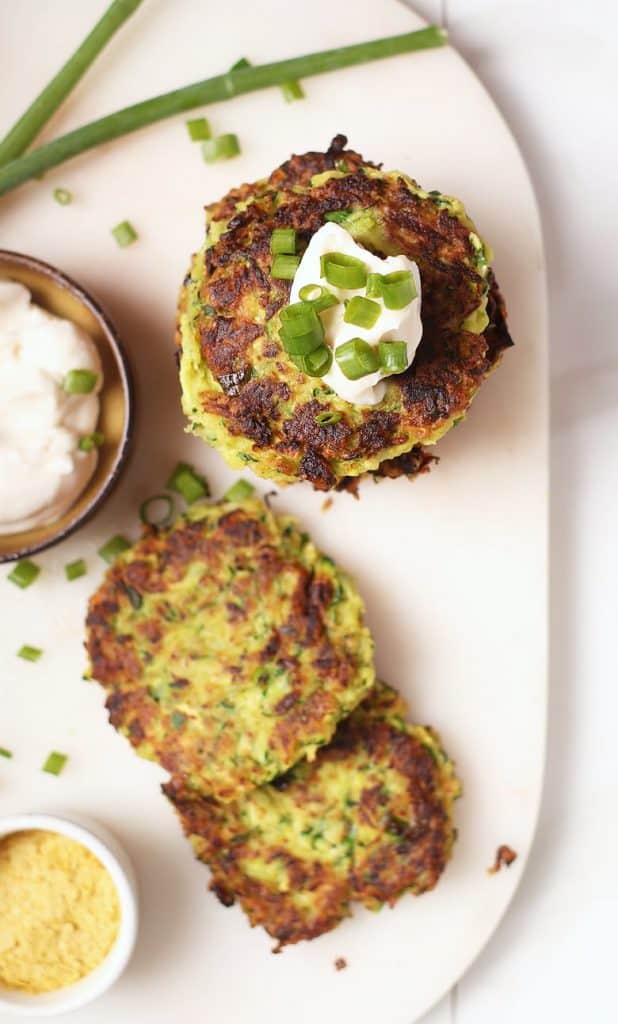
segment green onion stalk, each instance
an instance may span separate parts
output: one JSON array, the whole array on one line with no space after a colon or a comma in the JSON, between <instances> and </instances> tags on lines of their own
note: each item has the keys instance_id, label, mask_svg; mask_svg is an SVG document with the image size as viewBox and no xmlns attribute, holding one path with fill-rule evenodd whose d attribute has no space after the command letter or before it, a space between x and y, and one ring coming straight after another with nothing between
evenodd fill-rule
<instances>
[{"instance_id":1,"label":"green onion stalk","mask_svg":"<svg viewBox=\"0 0 618 1024\"><path fill-rule=\"evenodd\" d=\"M227 100L243 94L282 84L286 82L388 57L444 45L446 41L446 32L437 26L429 26L421 30L257 66L244 67L186 86L133 105L89 123L42 146L0 168L0 196L33 178L88 150L163 119L192 109Z\"/></svg>"}]
</instances>

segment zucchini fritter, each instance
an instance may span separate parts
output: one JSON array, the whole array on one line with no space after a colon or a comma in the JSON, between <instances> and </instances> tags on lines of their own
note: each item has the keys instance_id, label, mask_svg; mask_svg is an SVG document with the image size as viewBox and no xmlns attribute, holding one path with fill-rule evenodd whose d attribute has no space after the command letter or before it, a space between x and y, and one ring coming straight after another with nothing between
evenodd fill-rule
<instances>
[{"instance_id":1,"label":"zucchini fritter","mask_svg":"<svg viewBox=\"0 0 618 1024\"><path fill-rule=\"evenodd\" d=\"M259 499L237 503L201 504L193 507L168 529L147 529L142 539L116 560L90 602L87 623L87 645L93 677L105 686L110 722L127 736L140 755L156 761L198 792L228 801L286 771L302 757L312 758L317 748L331 739L339 719L352 711L374 683L373 642L363 622L364 605L352 582L300 532L293 519L275 517Z\"/></svg>"},{"instance_id":2,"label":"zucchini fritter","mask_svg":"<svg viewBox=\"0 0 618 1024\"><path fill-rule=\"evenodd\" d=\"M404 723L405 703L391 688L379 682L361 705L339 726L332 742L320 750L313 762L300 762L285 775L225 806L187 792L182 781L174 778L162 788L175 807L198 858L209 864L212 874L211 887L225 906L239 901L253 925L262 925L281 947L305 939L311 939L335 927L350 912L349 905L355 900L374 910L384 903L392 904L407 891L418 894L434 888L448 860L456 834L452 819L452 803L460 794L460 784L432 729Z\"/></svg>"},{"instance_id":3,"label":"zucchini fritter","mask_svg":"<svg viewBox=\"0 0 618 1024\"><path fill-rule=\"evenodd\" d=\"M327 152L295 156L263 181L237 188L209 208L206 244L195 256L180 296L177 338L184 409L193 430L237 468L249 463L254 472L284 484L306 478L318 489L329 490L348 478L375 471L383 461L390 461L393 476L410 464L393 461L421 445L432 445L464 415L479 387L510 342L502 299L489 265L490 255L460 201L436 192L427 192L401 172L384 172L345 147L345 136L336 136ZM346 216L344 225L357 242L378 255L405 254L419 265L423 290L423 337L410 369L388 379L384 400L370 407L347 403L317 378L310 378L297 369L279 342L279 311L289 300L291 282L271 278L270 238L274 228L294 227L301 251L334 211ZM318 422L326 411L340 414L336 422Z\"/></svg>"}]
</instances>

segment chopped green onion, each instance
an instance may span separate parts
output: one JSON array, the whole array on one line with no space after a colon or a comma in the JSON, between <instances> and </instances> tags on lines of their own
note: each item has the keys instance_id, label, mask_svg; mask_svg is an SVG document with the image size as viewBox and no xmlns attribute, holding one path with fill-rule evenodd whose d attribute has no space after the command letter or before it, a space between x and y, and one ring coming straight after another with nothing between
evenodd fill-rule
<instances>
[{"instance_id":1,"label":"chopped green onion","mask_svg":"<svg viewBox=\"0 0 618 1024\"><path fill-rule=\"evenodd\" d=\"M321 323L312 305L304 302L297 302L284 307L280 311L280 317L282 329L288 336L294 337L307 333L308 331L315 330L322 335Z\"/></svg>"},{"instance_id":2,"label":"chopped green onion","mask_svg":"<svg viewBox=\"0 0 618 1024\"><path fill-rule=\"evenodd\" d=\"M327 346L323 345L304 356L300 355L292 355L291 358L294 364L303 372L309 376L314 377L321 377L325 375L331 367L333 358L332 352Z\"/></svg>"},{"instance_id":3,"label":"chopped green onion","mask_svg":"<svg viewBox=\"0 0 618 1024\"><path fill-rule=\"evenodd\" d=\"M416 286L410 271L396 271L386 275L372 274L368 277L366 292L368 296L381 297L387 309L396 310L406 307L417 295Z\"/></svg>"},{"instance_id":4,"label":"chopped green onion","mask_svg":"<svg viewBox=\"0 0 618 1024\"><path fill-rule=\"evenodd\" d=\"M12 570L8 575L7 579L23 589L29 587L36 579L41 571L39 566L28 559L18 561Z\"/></svg>"},{"instance_id":5,"label":"chopped green onion","mask_svg":"<svg viewBox=\"0 0 618 1024\"><path fill-rule=\"evenodd\" d=\"M290 80L281 84L280 88L286 102L291 102L305 98L305 94L302 86L300 82L296 80Z\"/></svg>"},{"instance_id":6,"label":"chopped green onion","mask_svg":"<svg viewBox=\"0 0 618 1024\"><path fill-rule=\"evenodd\" d=\"M397 271L383 276L381 284L383 301L387 309L397 310L405 307L410 304L417 295L417 290L412 275L411 271Z\"/></svg>"},{"instance_id":7,"label":"chopped green onion","mask_svg":"<svg viewBox=\"0 0 618 1024\"><path fill-rule=\"evenodd\" d=\"M61 205L69 205L72 201L73 196L71 192L63 188L56 188L53 193L54 199Z\"/></svg>"},{"instance_id":8,"label":"chopped green onion","mask_svg":"<svg viewBox=\"0 0 618 1024\"><path fill-rule=\"evenodd\" d=\"M333 222L342 225L348 220L352 212L351 210L340 210L327 213L325 216L325 221Z\"/></svg>"},{"instance_id":9,"label":"chopped green onion","mask_svg":"<svg viewBox=\"0 0 618 1024\"><path fill-rule=\"evenodd\" d=\"M407 345L405 341L379 341L378 350L380 365L384 372L390 374L395 374L400 373L406 370L408 365Z\"/></svg>"},{"instance_id":10,"label":"chopped green onion","mask_svg":"<svg viewBox=\"0 0 618 1024\"><path fill-rule=\"evenodd\" d=\"M38 661L43 654L43 650L29 645L23 645L17 653L20 658L33 662Z\"/></svg>"},{"instance_id":11,"label":"chopped green onion","mask_svg":"<svg viewBox=\"0 0 618 1024\"><path fill-rule=\"evenodd\" d=\"M284 349L291 355L306 355L322 345L324 337L324 329L318 315L312 305L304 303L295 303L283 308L280 312L281 325L280 336Z\"/></svg>"},{"instance_id":12,"label":"chopped green onion","mask_svg":"<svg viewBox=\"0 0 618 1024\"><path fill-rule=\"evenodd\" d=\"M186 122L187 130L192 141L204 141L210 139L212 134L209 122L204 116L199 118L189 119Z\"/></svg>"},{"instance_id":13,"label":"chopped green onion","mask_svg":"<svg viewBox=\"0 0 618 1024\"><path fill-rule=\"evenodd\" d=\"M347 303L343 318L345 322L368 329L372 328L376 324L381 312L381 308L380 304L361 296L354 296Z\"/></svg>"},{"instance_id":14,"label":"chopped green onion","mask_svg":"<svg viewBox=\"0 0 618 1024\"><path fill-rule=\"evenodd\" d=\"M292 228L279 228L272 231L270 243L270 250L272 254L294 254L296 250L296 231Z\"/></svg>"},{"instance_id":15,"label":"chopped green onion","mask_svg":"<svg viewBox=\"0 0 618 1024\"><path fill-rule=\"evenodd\" d=\"M244 500L252 495L254 491L254 486L244 479L239 479L224 493L224 501L235 502L239 502Z\"/></svg>"},{"instance_id":16,"label":"chopped green onion","mask_svg":"<svg viewBox=\"0 0 618 1024\"><path fill-rule=\"evenodd\" d=\"M311 376L316 377L320 377L327 373L332 364L333 357L331 349L325 346L322 346L311 353L305 358L306 372Z\"/></svg>"},{"instance_id":17,"label":"chopped green onion","mask_svg":"<svg viewBox=\"0 0 618 1024\"><path fill-rule=\"evenodd\" d=\"M6 748L0 747L0 756L9 759L13 757L13 755L11 751Z\"/></svg>"},{"instance_id":18,"label":"chopped green onion","mask_svg":"<svg viewBox=\"0 0 618 1024\"><path fill-rule=\"evenodd\" d=\"M209 496L209 488L205 479L196 473L192 466L181 462L176 467L169 479L166 488L180 494L189 505L202 498Z\"/></svg>"},{"instance_id":19,"label":"chopped green onion","mask_svg":"<svg viewBox=\"0 0 618 1024\"><path fill-rule=\"evenodd\" d=\"M328 411L326 412L322 412L315 416L315 422L319 425L330 425L335 424L341 420L341 413L334 411Z\"/></svg>"},{"instance_id":20,"label":"chopped green onion","mask_svg":"<svg viewBox=\"0 0 618 1024\"><path fill-rule=\"evenodd\" d=\"M87 573L87 569L86 562L82 559L80 559L65 565L65 574L68 581L72 581L81 577Z\"/></svg>"},{"instance_id":21,"label":"chopped green onion","mask_svg":"<svg viewBox=\"0 0 618 1024\"><path fill-rule=\"evenodd\" d=\"M382 298L382 275L377 273L370 273L368 276L366 286L366 295L371 298Z\"/></svg>"},{"instance_id":22,"label":"chopped green onion","mask_svg":"<svg viewBox=\"0 0 618 1024\"><path fill-rule=\"evenodd\" d=\"M55 751L50 753L42 767L42 770L50 774L58 776L62 771L68 759L67 755Z\"/></svg>"},{"instance_id":23,"label":"chopped green onion","mask_svg":"<svg viewBox=\"0 0 618 1024\"><path fill-rule=\"evenodd\" d=\"M169 495L159 494L147 498L140 506L139 512L141 521L145 524L157 527L165 527L170 523L174 512L174 504L172 499ZM157 515L157 506L163 506L163 510Z\"/></svg>"},{"instance_id":24,"label":"chopped green onion","mask_svg":"<svg viewBox=\"0 0 618 1024\"><path fill-rule=\"evenodd\" d=\"M309 284L302 287L299 292L299 297L302 301L307 302L312 306L316 313L320 313L333 306L338 304L338 300L335 295L323 286L315 284Z\"/></svg>"},{"instance_id":25,"label":"chopped green onion","mask_svg":"<svg viewBox=\"0 0 618 1024\"><path fill-rule=\"evenodd\" d=\"M75 369L69 371L65 376L63 382L63 390L70 394L87 394L92 392L96 385L99 376L93 371L86 369Z\"/></svg>"},{"instance_id":26,"label":"chopped green onion","mask_svg":"<svg viewBox=\"0 0 618 1024\"><path fill-rule=\"evenodd\" d=\"M115 535L98 550L99 556L109 564L112 564L121 553L130 548L130 544L122 535Z\"/></svg>"},{"instance_id":27,"label":"chopped green onion","mask_svg":"<svg viewBox=\"0 0 618 1024\"><path fill-rule=\"evenodd\" d=\"M227 133L202 142L202 152L203 158L206 162L210 163L232 158L240 154L241 150L237 135L232 133Z\"/></svg>"},{"instance_id":28,"label":"chopped green onion","mask_svg":"<svg viewBox=\"0 0 618 1024\"><path fill-rule=\"evenodd\" d=\"M273 278L284 280L293 280L300 263L300 256L278 254L273 257L271 273Z\"/></svg>"},{"instance_id":29,"label":"chopped green onion","mask_svg":"<svg viewBox=\"0 0 618 1024\"><path fill-rule=\"evenodd\" d=\"M355 257L336 252L331 252L323 255L320 260L321 270L321 276L334 286L346 289L355 289L364 287L367 279L367 267L363 261Z\"/></svg>"},{"instance_id":30,"label":"chopped green onion","mask_svg":"<svg viewBox=\"0 0 618 1024\"><path fill-rule=\"evenodd\" d=\"M282 331L281 338L285 351L292 356L306 356L323 345L323 337L316 331L310 331L304 334L293 337L287 337Z\"/></svg>"},{"instance_id":31,"label":"chopped green onion","mask_svg":"<svg viewBox=\"0 0 618 1024\"><path fill-rule=\"evenodd\" d=\"M187 716L178 710L173 711L170 719L172 728L177 729L181 728L186 721Z\"/></svg>"},{"instance_id":32,"label":"chopped green onion","mask_svg":"<svg viewBox=\"0 0 618 1024\"><path fill-rule=\"evenodd\" d=\"M101 447L104 443L105 439L103 433L96 431L90 435L83 436L78 443L78 449L83 452L89 452L96 448Z\"/></svg>"},{"instance_id":33,"label":"chopped green onion","mask_svg":"<svg viewBox=\"0 0 618 1024\"><path fill-rule=\"evenodd\" d=\"M307 284L302 287L299 292L299 299L304 302L312 302L315 300L320 298L324 290L320 284Z\"/></svg>"},{"instance_id":34,"label":"chopped green onion","mask_svg":"<svg viewBox=\"0 0 618 1024\"><path fill-rule=\"evenodd\" d=\"M247 68L251 66L251 62L245 57L242 57L232 65L230 69L231 72Z\"/></svg>"},{"instance_id":35,"label":"chopped green onion","mask_svg":"<svg viewBox=\"0 0 618 1024\"><path fill-rule=\"evenodd\" d=\"M136 241L138 236L135 230L129 221L126 220L116 225L112 230L112 233L119 247L125 247Z\"/></svg>"},{"instance_id":36,"label":"chopped green onion","mask_svg":"<svg viewBox=\"0 0 618 1024\"><path fill-rule=\"evenodd\" d=\"M379 367L379 359L374 349L365 341L359 338L353 338L339 346L335 352L335 358L344 376L351 380L356 380L376 371Z\"/></svg>"}]
</instances>

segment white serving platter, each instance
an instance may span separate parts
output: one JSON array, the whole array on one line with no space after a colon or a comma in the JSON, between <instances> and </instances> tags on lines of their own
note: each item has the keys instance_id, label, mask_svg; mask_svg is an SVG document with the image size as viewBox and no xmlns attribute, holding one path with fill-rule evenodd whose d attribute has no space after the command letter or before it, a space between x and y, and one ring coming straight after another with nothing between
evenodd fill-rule
<instances>
[{"instance_id":1,"label":"white serving platter","mask_svg":"<svg viewBox=\"0 0 618 1024\"><path fill-rule=\"evenodd\" d=\"M122 333L135 367L139 408L135 456L116 494L95 521L66 543L36 558L44 570L35 586L23 592L0 580L0 744L14 750L14 759L0 763L0 814L29 810L84 813L108 826L126 846L136 865L141 891L141 930L134 959L120 982L102 1000L73 1014L75 1024L166 1024L180 1017L186 1024L341 1024L411 1024L455 982L490 937L517 887L532 840L541 786L545 736L547 559L546 516L548 495L546 325L542 242L533 190L516 144L485 90L456 52L446 47L307 80L307 101L288 105L275 88L208 109L215 131L237 131L244 151L236 161L207 167L178 117L78 159L0 201L0 245L51 261L97 295ZM338 494L330 511L322 511L324 497L302 484L281 493L275 507L297 514L318 544L355 574L366 599L380 674L405 693L418 720L435 724L459 766L466 792L456 811L460 835L453 860L436 892L375 914L359 911L333 933L273 957L267 935L249 929L239 909L223 909L207 891L208 871L195 862L158 787L165 773L138 758L106 722L100 689L83 681L82 621L87 597L104 571L95 549L114 532L137 536L137 508L144 497L159 490L179 457L200 466L219 495L233 476L216 453L184 435L172 351L174 303L189 257L202 238L202 206L233 185L266 174L291 153L324 146L340 131L367 157L413 174L423 185L460 196L495 251L495 267L508 304L515 346L476 400L467 421L439 444L440 467L413 485L405 480L363 485L360 502ZM242 55L258 62L409 30L422 22L394 0L349 2L266 0L259 4L152 0L141 8L53 122L54 134L136 100L223 70ZM8 126L90 27L105 5L102 0L23 1L0 11L3 57L0 127ZM491 877L486 872L500 843L509 843L520 854L514 866ZM120 251L109 233L125 217L137 227L139 243ZM71 761L58 779L39 769L51 748L68 752ZM62 565L81 556L88 560L89 576L67 584ZM23 663L14 653L23 642L45 648L39 664ZM60 208L51 196L58 185L74 192L74 204ZM345 957L348 969L336 972L335 958Z\"/></svg>"}]
</instances>

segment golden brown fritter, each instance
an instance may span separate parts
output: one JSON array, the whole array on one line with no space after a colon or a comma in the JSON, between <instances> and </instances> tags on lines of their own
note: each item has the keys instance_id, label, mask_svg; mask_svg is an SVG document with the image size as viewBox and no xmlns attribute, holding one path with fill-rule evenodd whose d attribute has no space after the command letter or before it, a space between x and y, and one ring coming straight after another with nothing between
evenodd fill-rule
<instances>
[{"instance_id":1,"label":"golden brown fritter","mask_svg":"<svg viewBox=\"0 0 618 1024\"><path fill-rule=\"evenodd\" d=\"M282 946L315 937L335 927L350 911L350 903L357 901L372 909L395 902L404 892L423 893L435 886L449 858L455 837L451 806L460 793L460 784L433 730L404 723L405 704L392 689L379 682L361 705L339 726L332 742L320 750L312 763L302 762L281 777L226 806L188 793L181 780L174 779L162 788L175 807L198 858L209 864L212 875L211 887L226 907L239 900L252 925L261 925Z\"/></svg>"},{"instance_id":2,"label":"golden brown fritter","mask_svg":"<svg viewBox=\"0 0 618 1024\"><path fill-rule=\"evenodd\" d=\"M201 504L193 507L167 530L147 529L141 540L118 558L91 599L87 619L87 644L92 676L106 688L110 722L129 739L140 755L155 760L198 792L228 801L278 775L331 739L338 721L360 702L374 682L373 642L363 622L364 604L350 580L301 533L291 518L276 518L260 500L241 503Z\"/></svg>"},{"instance_id":3,"label":"golden brown fritter","mask_svg":"<svg viewBox=\"0 0 618 1024\"><path fill-rule=\"evenodd\" d=\"M375 470L387 460L395 471L397 457L436 441L464 415L479 386L511 342L505 322L504 304L488 263L488 253L459 201L435 192L428 193L400 172L382 172L345 147L345 137L337 137L327 152L295 156L264 181L241 187L208 208L210 227L205 247L196 256L180 297L178 334L183 405L193 431L218 449L234 467L249 463L254 472L283 483L306 479L323 491L339 485L344 479ZM322 382L299 371L279 343L279 311L289 300L291 282L271 278L270 238L274 228L294 227L300 252L331 213L346 215L345 227L360 244L379 255L404 254L418 263L423 287L423 337L411 367L402 374L388 378L385 396L377 406L360 406L344 401ZM339 413L336 423L320 423L324 411Z\"/></svg>"}]
</instances>

